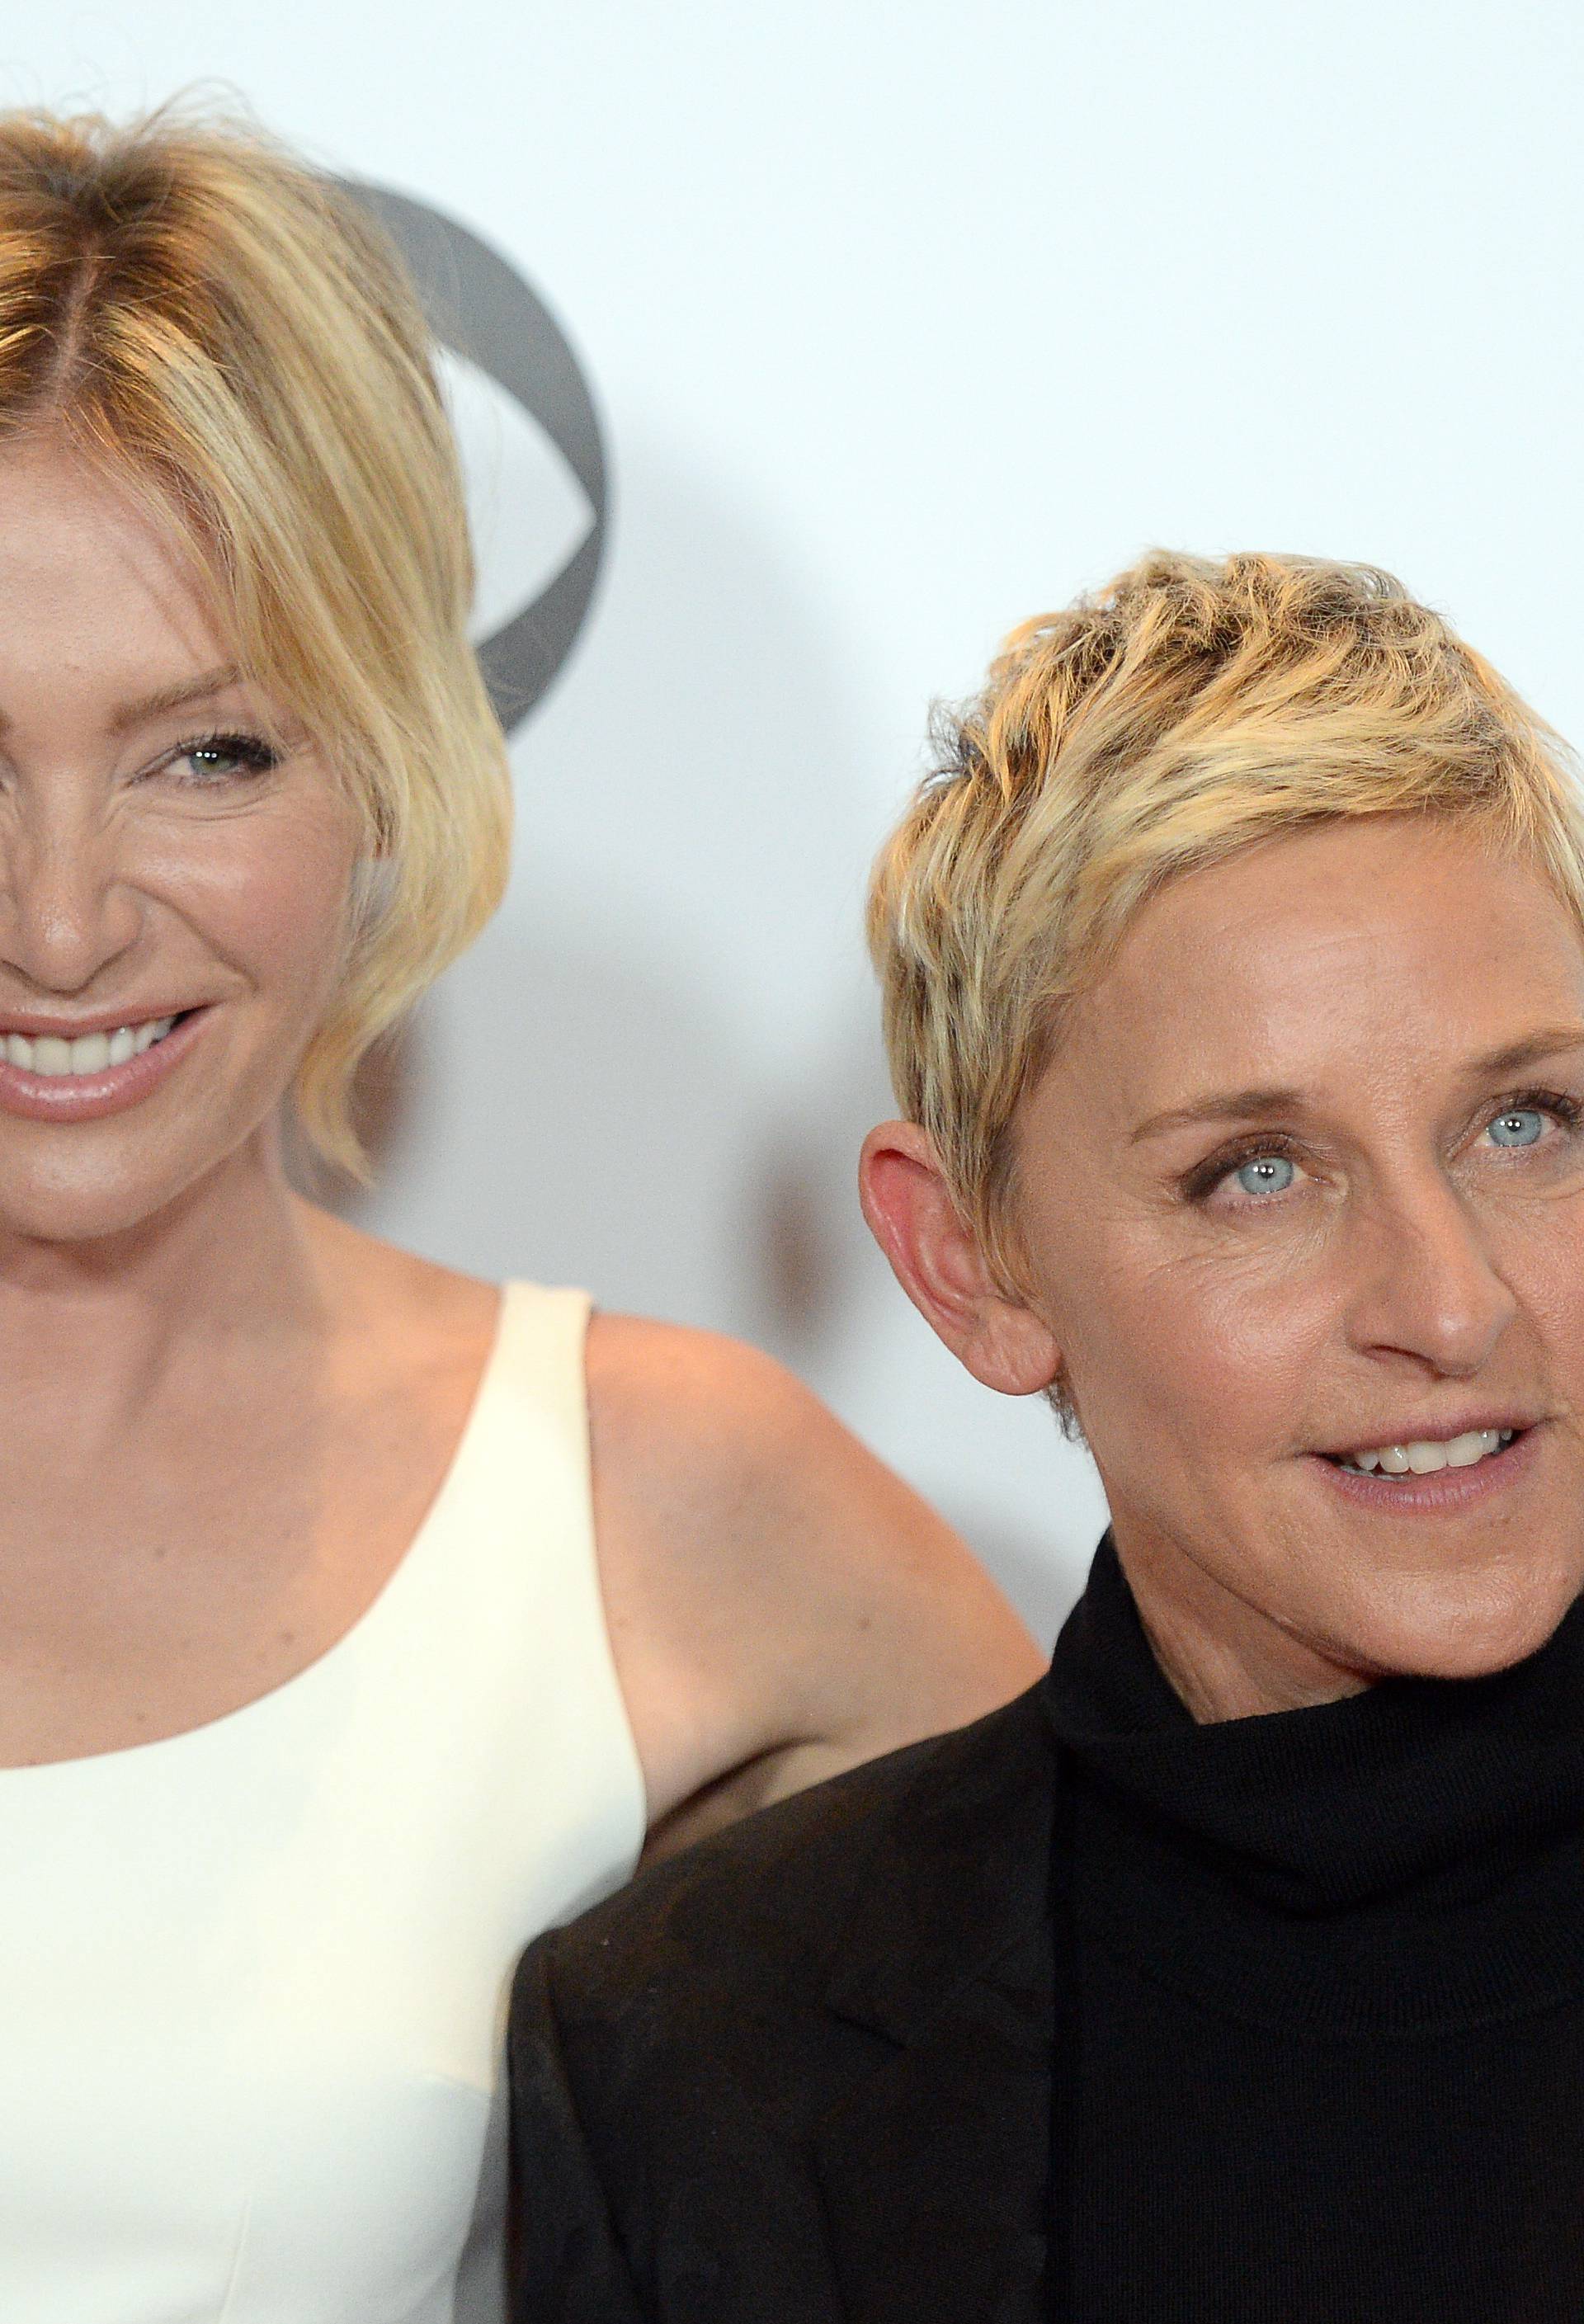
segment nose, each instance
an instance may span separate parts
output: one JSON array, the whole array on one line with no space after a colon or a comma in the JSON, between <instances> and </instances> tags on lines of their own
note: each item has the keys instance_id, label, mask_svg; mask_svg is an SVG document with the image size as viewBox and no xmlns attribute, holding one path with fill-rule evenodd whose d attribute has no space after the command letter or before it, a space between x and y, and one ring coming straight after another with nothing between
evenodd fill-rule
<instances>
[{"instance_id":1,"label":"nose","mask_svg":"<svg viewBox=\"0 0 1584 2324\"><path fill-rule=\"evenodd\" d=\"M1355 1226L1357 1272L1350 1319L1355 1342L1370 1353L1405 1355L1441 1377L1469 1378L1482 1370L1519 1307L1475 1216L1443 1176L1427 1174L1423 1180L1377 1205Z\"/></svg>"},{"instance_id":2,"label":"nose","mask_svg":"<svg viewBox=\"0 0 1584 2324\"><path fill-rule=\"evenodd\" d=\"M81 813L43 809L10 817L0 830L0 974L44 996L79 996L136 941L142 918L134 890L120 875L112 832L96 827Z\"/></svg>"}]
</instances>

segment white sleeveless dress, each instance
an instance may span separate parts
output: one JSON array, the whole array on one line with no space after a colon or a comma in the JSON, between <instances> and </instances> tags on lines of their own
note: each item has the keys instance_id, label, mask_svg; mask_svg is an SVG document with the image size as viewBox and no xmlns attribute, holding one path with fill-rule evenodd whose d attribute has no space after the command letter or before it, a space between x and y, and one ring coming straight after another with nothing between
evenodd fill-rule
<instances>
[{"instance_id":1,"label":"white sleeveless dress","mask_svg":"<svg viewBox=\"0 0 1584 2324\"><path fill-rule=\"evenodd\" d=\"M7 2324L479 2324L499 2316L505 2126L498 2069L510 1974L524 1944L628 1877L644 1835L643 1782L612 1662L594 1563L589 1484L582 1295L513 1285L459 1450L427 1519L373 1608L319 1660L272 1692L194 1731L88 1759L0 1772L0 2318Z\"/></svg>"}]
</instances>

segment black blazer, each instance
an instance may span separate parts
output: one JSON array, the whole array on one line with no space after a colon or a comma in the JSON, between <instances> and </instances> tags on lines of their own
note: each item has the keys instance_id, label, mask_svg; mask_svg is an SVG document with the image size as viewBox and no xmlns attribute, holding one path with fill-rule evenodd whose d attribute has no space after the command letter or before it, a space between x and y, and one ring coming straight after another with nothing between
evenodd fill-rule
<instances>
[{"instance_id":1,"label":"black blazer","mask_svg":"<svg viewBox=\"0 0 1584 2324\"><path fill-rule=\"evenodd\" d=\"M780 1804L654 1869L596 1910L531 1947L516 1978L510 2037L515 2186L511 2273L516 2324L1033 2324L1043 2313L1053 2020L1053 1946L1046 1890L1057 1750L1036 1688L975 1725L885 1757Z\"/></svg>"}]
</instances>

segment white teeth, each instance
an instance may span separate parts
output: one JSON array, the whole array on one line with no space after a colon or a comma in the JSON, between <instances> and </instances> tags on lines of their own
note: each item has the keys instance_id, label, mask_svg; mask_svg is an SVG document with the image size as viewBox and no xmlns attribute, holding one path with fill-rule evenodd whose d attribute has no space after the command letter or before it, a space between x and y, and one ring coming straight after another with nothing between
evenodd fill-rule
<instances>
[{"instance_id":1,"label":"white teeth","mask_svg":"<svg viewBox=\"0 0 1584 2324\"><path fill-rule=\"evenodd\" d=\"M1451 1440L1423 1440L1360 1451L1347 1457L1342 1464L1366 1474L1378 1470L1386 1475L1428 1474L1448 1467L1471 1466L1513 1439L1513 1430L1469 1431Z\"/></svg>"},{"instance_id":2,"label":"white teeth","mask_svg":"<svg viewBox=\"0 0 1584 2324\"><path fill-rule=\"evenodd\" d=\"M1447 1443L1445 1447L1445 1461L1448 1467L1471 1466L1487 1452L1496 1449L1498 1439L1495 1431L1475 1431L1467 1433Z\"/></svg>"},{"instance_id":3,"label":"white teeth","mask_svg":"<svg viewBox=\"0 0 1584 2324\"><path fill-rule=\"evenodd\" d=\"M0 1037L0 1054L12 1066L46 1077L96 1074L125 1064L167 1036L175 1023L174 1015L121 1028L110 1035L101 1032L68 1038L51 1036L28 1037L14 1033Z\"/></svg>"}]
</instances>

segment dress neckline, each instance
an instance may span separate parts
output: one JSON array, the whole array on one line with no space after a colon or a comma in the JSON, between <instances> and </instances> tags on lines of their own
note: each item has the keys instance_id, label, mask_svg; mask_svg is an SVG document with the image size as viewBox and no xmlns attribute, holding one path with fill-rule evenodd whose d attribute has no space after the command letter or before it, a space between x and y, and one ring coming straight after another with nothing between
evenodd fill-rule
<instances>
[{"instance_id":1,"label":"dress neckline","mask_svg":"<svg viewBox=\"0 0 1584 2324\"><path fill-rule=\"evenodd\" d=\"M428 1503L412 1535L373 1592L352 1620L309 1660L269 1688L214 1716L161 1736L99 1751L0 1766L0 1787L35 1778L67 1779L76 1771L147 1763L151 1754L170 1755L225 1743L262 1720L281 1714L333 1678L348 1657L394 1618L426 1560L426 1554L474 1468L473 1449L485 1432L501 1374L515 1285L501 1286L491 1340L452 1452Z\"/></svg>"}]
</instances>

